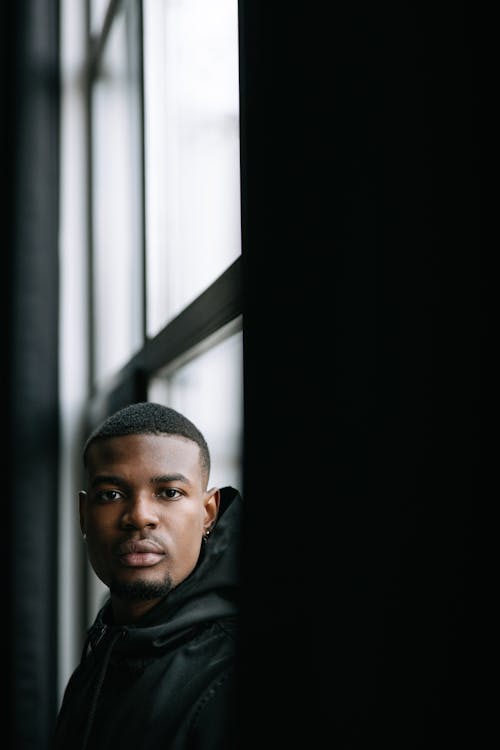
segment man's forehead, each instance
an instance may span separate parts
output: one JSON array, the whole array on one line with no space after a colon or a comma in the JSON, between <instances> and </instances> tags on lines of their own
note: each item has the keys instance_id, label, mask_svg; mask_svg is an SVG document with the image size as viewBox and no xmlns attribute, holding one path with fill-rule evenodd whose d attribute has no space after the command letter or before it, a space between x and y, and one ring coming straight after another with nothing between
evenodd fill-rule
<instances>
[{"instance_id":1,"label":"man's forehead","mask_svg":"<svg viewBox=\"0 0 500 750\"><path fill-rule=\"evenodd\" d=\"M200 454L200 447L192 440L176 434L134 433L132 434L102 437L90 443L87 453L88 461L114 458L131 459L139 454L155 458L173 456L187 456L198 459Z\"/></svg>"}]
</instances>

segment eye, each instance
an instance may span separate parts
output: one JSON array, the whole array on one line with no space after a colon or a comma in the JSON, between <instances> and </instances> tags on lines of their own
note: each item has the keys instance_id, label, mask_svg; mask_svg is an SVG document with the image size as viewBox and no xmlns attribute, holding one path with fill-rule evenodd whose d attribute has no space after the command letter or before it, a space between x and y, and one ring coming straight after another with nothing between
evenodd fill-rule
<instances>
[{"instance_id":1,"label":"eye","mask_svg":"<svg viewBox=\"0 0 500 750\"><path fill-rule=\"evenodd\" d=\"M103 490L96 493L97 500L102 503L111 503L116 502L122 498L122 493L117 490L113 489Z\"/></svg>"},{"instance_id":2,"label":"eye","mask_svg":"<svg viewBox=\"0 0 500 750\"><path fill-rule=\"evenodd\" d=\"M155 494L155 496L161 499L165 499L172 500L180 498L183 495L180 491L174 488L169 488L165 487L158 490Z\"/></svg>"}]
</instances>

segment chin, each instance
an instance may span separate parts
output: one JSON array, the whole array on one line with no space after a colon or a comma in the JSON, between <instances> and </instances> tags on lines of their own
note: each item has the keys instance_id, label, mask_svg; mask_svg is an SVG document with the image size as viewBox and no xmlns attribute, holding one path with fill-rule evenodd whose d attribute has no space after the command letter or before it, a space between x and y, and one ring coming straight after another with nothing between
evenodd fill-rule
<instances>
[{"instance_id":1,"label":"chin","mask_svg":"<svg viewBox=\"0 0 500 750\"><path fill-rule=\"evenodd\" d=\"M168 576L160 580L153 580L145 578L138 578L135 580L113 580L109 586L110 592L112 595L125 600L136 600L143 601L162 598L167 595L173 590L174 586L172 579Z\"/></svg>"}]
</instances>

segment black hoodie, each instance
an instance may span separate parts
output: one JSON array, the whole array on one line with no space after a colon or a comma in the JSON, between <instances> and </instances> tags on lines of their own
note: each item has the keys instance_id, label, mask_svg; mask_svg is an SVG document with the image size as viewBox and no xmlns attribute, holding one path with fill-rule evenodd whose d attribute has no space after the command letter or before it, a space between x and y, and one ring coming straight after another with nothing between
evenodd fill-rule
<instances>
[{"instance_id":1,"label":"black hoodie","mask_svg":"<svg viewBox=\"0 0 500 750\"><path fill-rule=\"evenodd\" d=\"M102 608L88 633L81 661L67 685L56 726L54 750L227 750L236 746L229 737L235 686L234 678L237 614L238 568L238 540L241 516L241 497L232 487L221 489L221 507L216 525L202 549L198 563L191 575L135 624L130 626L113 625L109 600Z\"/></svg>"}]
</instances>

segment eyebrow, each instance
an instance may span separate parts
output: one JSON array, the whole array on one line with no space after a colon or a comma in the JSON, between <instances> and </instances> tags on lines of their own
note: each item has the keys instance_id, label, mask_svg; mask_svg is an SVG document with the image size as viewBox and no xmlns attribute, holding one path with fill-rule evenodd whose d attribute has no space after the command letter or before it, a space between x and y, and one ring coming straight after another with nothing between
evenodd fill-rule
<instances>
[{"instance_id":1,"label":"eyebrow","mask_svg":"<svg viewBox=\"0 0 500 750\"><path fill-rule=\"evenodd\" d=\"M170 474L158 475L151 478L150 481L151 484L163 484L173 482L181 482L190 486L192 483L186 476L181 473L172 473ZM117 484L122 485L127 484L127 482L124 478L117 475L107 474L99 474L91 481L91 487L97 486L103 483Z\"/></svg>"},{"instance_id":2,"label":"eyebrow","mask_svg":"<svg viewBox=\"0 0 500 750\"><path fill-rule=\"evenodd\" d=\"M123 484L125 483L123 478L116 475L110 475L100 474L93 478L91 483L91 487L94 487L100 484L104 483L119 484Z\"/></svg>"},{"instance_id":3,"label":"eyebrow","mask_svg":"<svg viewBox=\"0 0 500 750\"><path fill-rule=\"evenodd\" d=\"M191 486L192 482L184 475L180 473L173 473L169 474L155 476L151 478L151 483L156 484L174 482L181 482Z\"/></svg>"}]
</instances>

